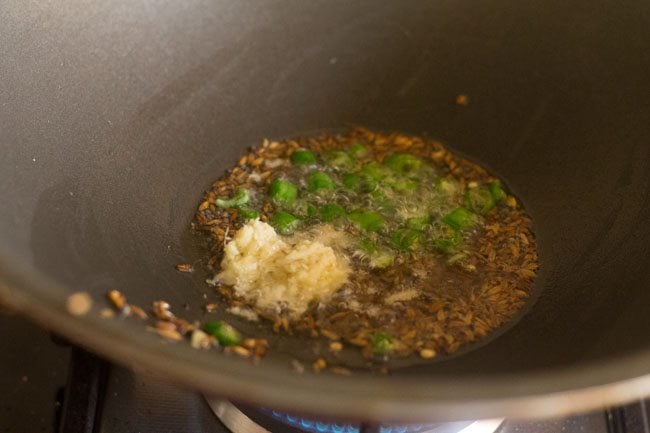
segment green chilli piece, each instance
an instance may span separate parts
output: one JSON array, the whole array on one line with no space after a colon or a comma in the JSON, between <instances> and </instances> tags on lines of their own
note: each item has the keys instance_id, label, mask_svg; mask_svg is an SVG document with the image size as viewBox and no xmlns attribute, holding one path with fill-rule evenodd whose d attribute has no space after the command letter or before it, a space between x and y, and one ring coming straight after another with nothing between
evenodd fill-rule
<instances>
[{"instance_id":1,"label":"green chilli piece","mask_svg":"<svg viewBox=\"0 0 650 433\"><path fill-rule=\"evenodd\" d=\"M367 254L371 254L377 251L378 251L378 249L375 243L368 239L361 239L357 244L357 249L361 251L362 253Z\"/></svg>"},{"instance_id":2,"label":"green chilli piece","mask_svg":"<svg viewBox=\"0 0 650 433\"><path fill-rule=\"evenodd\" d=\"M354 191L359 191L361 184L361 178L358 174L354 173L347 173L342 176L342 182L344 187L349 190Z\"/></svg>"},{"instance_id":3,"label":"green chilli piece","mask_svg":"<svg viewBox=\"0 0 650 433\"><path fill-rule=\"evenodd\" d=\"M410 193L416 191L420 183L416 180L410 179L397 179L393 182L391 182L391 186L395 191L405 193Z\"/></svg>"},{"instance_id":4,"label":"green chilli piece","mask_svg":"<svg viewBox=\"0 0 650 433\"><path fill-rule=\"evenodd\" d=\"M441 194L447 196L451 196L458 195L461 191L461 187L459 183L455 179L447 178L438 178L436 181L436 191Z\"/></svg>"},{"instance_id":5,"label":"green chilli piece","mask_svg":"<svg viewBox=\"0 0 650 433\"><path fill-rule=\"evenodd\" d=\"M317 163L316 157L312 151L302 149L298 149L293 152L290 157L291 161L294 165L312 165Z\"/></svg>"},{"instance_id":6,"label":"green chilli piece","mask_svg":"<svg viewBox=\"0 0 650 433\"><path fill-rule=\"evenodd\" d=\"M462 237L461 233L457 230L447 225L440 225L440 232L437 237L433 240L433 244L435 248L445 253L450 253L455 252L462 243Z\"/></svg>"},{"instance_id":7,"label":"green chilli piece","mask_svg":"<svg viewBox=\"0 0 650 433\"><path fill-rule=\"evenodd\" d=\"M500 181L498 180L494 180L488 184L488 188L491 194L495 201L495 202L499 202L503 200L507 197L507 195L503 189Z\"/></svg>"},{"instance_id":8,"label":"green chilli piece","mask_svg":"<svg viewBox=\"0 0 650 433\"><path fill-rule=\"evenodd\" d=\"M446 215L442 218L442 222L446 224L452 228L456 230L464 230L469 228L475 225L478 221L478 217L473 213L464 207L460 207L455 209Z\"/></svg>"},{"instance_id":9,"label":"green chilli piece","mask_svg":"<svg viewBox=\"0 0 650 433\"><path fill-rule=\"evenodd\" d=\"M339 168L350 168L354 163L351 157L346 152L338 150L335 150L327 152L323 155L323 158L327 164L332 167Z\"/></svg>"},{"instance_id":10,"label":"green chilli piece","mask_svg":"<svg viewBox=\"0 0 650 433\"><path fill-rule=\"evenodd\" d=\"M376 162L372 162L363 165L361 169L361 173L366 177L373 180L378 182L382 180L387 177L389 173L387 171L385 167L380 164Z\"/></svg>"},{"instance_id":11,"label":"green chilli piece","mask_svg":"<svg viewBox=\"0 0 650 433\"><path fill-rule=\"evenodd\" d=\"M431 220L430 216L426 215L427 216L415 217L407 218L406 223L407 227L412 229L421 231L425 230L427 225L430 224Z\"/></svg>"},{"instance_id":12,"label":"green chilli piece","mask_svg":"<svg viewBox=\"0 0 650 433\"><path fill-rule=\"evenodd\" d=\"M370 268L381 269L387 268L392 265L394 261L394 255L391 251L384 249L379 249L376 244L368 239L361 239L357 245L357 249L360 253L361 256L367 258L369 261Z\"/></svg>"},{"instance_id":13,"label":"green chilli piece","mask_svg":"<svg viewBox=\"0 0 650 433\"><path fill-rule=\"evenodd\" d=\"M239 208L238 207L239 215L242 219L247 220L256 219L260 217L260 213L258 211L248 207L244 206Z\"/></svg>"},{"instance_id":14,"label":"green chilli piece","mask_svg":"<svg viewBox=\"0 0 650 433\"><path fill-rule=\"evenodd\" d=\"M366 231L380 231L384 224L384 219L381 215L376 212L372 211L368 211L361 209L356 209L348 214L348 219L355 225L359 228Z\"/></svg>"},{"instance_id":15,"label":"green chilli piece","mask_svg":"<svg viewBox=\"0 0 650 433\"><path fill-rule=\"evenodd\" d=\"M392 170L401 175L408 175L415 174L419 171L422 166L422 160L412 155L408 154L403 154L397 153L389 156L384 159L384 164Z\"/></svg>"},{"instance_id":16,"label":"green chilli piece","mask_svg":"<svg viewBox=\"0 0 650 433\"><path fill-rule=\"evenodd\" d=\"M337 204L327 204L322 207L321 212L321 217L322 221L327 222L331 222L346 215L345 209L341 206Z\"/></svg>"},{"instance_id":17,"label":"green chilli piece","mask_svg":"<svg viewBox=\"0 0 650 433\"><path fill-rule=\"evenodd\" d=\"M239 344L241 342L242 338L241 334L233 327L227 323L222 321L213 321L205 324L203 328L205 332L215 337L221 346L231 346Z\"/></svg>"},{"instance_id":18,"label":"green chilli piece","mask_svg":"<svg viewBox=\"0 0 650 433\"><path fill-rule=\"evenodd\" d=\"M283 211L277 211L271 216L270 221L271 225L280 233L285 235L293 233L301 224L301 220L297 217L287 212Z\"/></svg>"},{"instance_id":19,"label":"green chilli piece","mask_svg":"<svg viewBox=\"0 0 650 433\"><path fill-rule=\"evenodd\" d=\"M389 170L385 167L376 162L371 162L362 166L359 175L360 179L359 188L360 192L371 192L377 189L381 182L389 176L390 174Z\"/></svg>"},{"instance_id":20,"label":"green chilli piece","mask_svg":"<svg viewBox=\"0 0 650 433\"><path fill-rule=\"evenodd\" d=\"M480 187L481 188L476 188L468 189L465 194L465 206L472 211L481 214L485 214L494 208L496 204L495 199L489 189Z\"/></svg>"},{"instance_id":21,"label":"green chilli piece","mask_svg":"<svg viewBox=\"0 0 650 433\"><path fill-rule=\"evenodd\" d=\"M307 180L307 189L311 192L316 192L326 190L333 190L336 188L334 183L330 176L326 172L318 171L310 174Z\"/></svg>"},{"instance_id":22,"label":"green chilli piece","mask_svg":"<svg viewBox=\"0 0 650 433\"><path fill-rule=\"evenodd\" d=\"M368 149L363 144L359 143L355 143L348 149L348 154L355 159L362 158L368 155L369 153Z\"/></svg>"},{"instance_id":23,"label":"green chilli piece","mask_svg":"<svg viewBox=\"0 0 650 433\"><path fill-rule=\"evenodd\" d=\"M377 250L369 255L370 261L369 263L371 268L380 269L384 269L393 265L394 261L394 255L390 251L384 250Z\"/></svg>"},{"instance_id":24,"label":"green chilli piece","mask_svg":"<svg viewBox=\"0 0 650 433\"><path fill-rule=\"evenodd\" d=\"M422 233L420 231L408 228L403 228L398 230L391 234L390 238L390 242L393 247L399 250L404 252L409 251L414 251L418 249L420 245Z\"/></svg>"},{"instance_id":25,"label":"green chilli piece","mask_svg":"<svg viewBox=\"0 0 650 433\"><path fill-rule=\"evenodd\" d=\"M275 203L287 206L291 206L295 201L298 195L298 188L294 184L289 181L282 179L275 179L271 184L269 190L269 196Z\"/></svg>"},{"instance_id":26,"label":"green chilli piece","mask_svg":"<svg viewBox=\"0 0 650 433\"><path fill-rule=\"evenodd\" d=\"M370 342L373 352L378 355L386 355L393 351L394 347L393 337L389 334L384 332L377 332L372 335Z\"/></svg>"},{"instance_id":27,"label":"green chilli piece","mask_svg":"<svg viewBox=\"0 0 650 433\"><path fill-rule=\"evenodd\" d=\"M216 199L216 205L221 208L236 208L246 204L250 201L250 193L247 189L239 188L235 193L230 199Z\"/></svg>"}]
</instances>

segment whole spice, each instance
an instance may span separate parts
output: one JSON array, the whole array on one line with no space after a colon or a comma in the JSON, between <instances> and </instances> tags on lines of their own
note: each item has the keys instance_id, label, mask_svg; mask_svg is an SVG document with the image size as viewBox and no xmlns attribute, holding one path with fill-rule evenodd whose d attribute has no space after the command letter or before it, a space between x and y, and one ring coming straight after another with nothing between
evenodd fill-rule
<instances>
[{"instance_id":1,"label":"whole spice","mask_svg":"<svg viewBox=\"0 0 650 433\"><path fill-rule=\"evenodd\" d=\"M110 290L107 295L108 299L117 310L122 310L127 307L126 297L120 292L117 290Z\"/></svg>"},{"instance_id":2,"label":"whole spice","mask_svg":"<svg viewBox=\"0 0 650 433\"><path fill-rule=\"evenodd\" d=\"M192 265L184 263L185 264L178 264L174 267L180 272L187 272L185 273L193 272L193 270L194 270Z\"/></svg>"},{"instance_id":3,"label":"whole spice","mask_svg":"<svg viewBox=\"0 0 650 433\"><path fill-rule=\"evenodd\" d=\"M327 367L327 363L325 359L321 358L318 358L312 365L312 369L315 373L319 373L324 369Z\"/></svg>"},{"instance_id":4,"label":"whole spice","mask_svg":"<svg viewBox=\"0 0 650 433\"><path fill-rule=\"evenodd\" d=\"M93 303L92 299L87 292L76 292L71 295L67 298L66 305L67 311L72 315L77 316L81 316L87 314L91 310Z\"/></svg>"}]
</instances>

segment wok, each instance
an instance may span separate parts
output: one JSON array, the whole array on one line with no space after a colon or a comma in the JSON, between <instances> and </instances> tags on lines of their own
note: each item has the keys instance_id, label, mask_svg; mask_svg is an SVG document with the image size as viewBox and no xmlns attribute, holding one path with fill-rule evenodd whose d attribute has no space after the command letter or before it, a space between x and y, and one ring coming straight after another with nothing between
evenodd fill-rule
<instances>
[{"instance_id":1,"label":"wok","mask_svg":"<svg viewBox=\"0 0 650 433\"><path fill-rule=\"evenodd\" d=\"M2 52L0 90L0 295L2 302L80 345L119 363L157 373L198 390L253 404L341 418L408 421L493 416L545 416L613 404L650 394L650 269L648 258L650 239L650 79L650 2L635 0L618 5L602 0L380 2L312 1L171 1L37 2L9 0L0 5ZM287 338L256 368L245 360L192 349L188 345L163 344L138 321L102 319L97 313L109 288L120 288L135 304L148 305L154 299L166 299L187 318L203 319L203 294L215 296L205 284L173 270L175 264L195 257L186 239L187 228L203 191L247 148L265 137L281 138L350 125L430 135L492 168L521 200L535 221L541 264L538 298L518 322L488 343L451 359L399 368L386 377L361 371L351 376L296 374L287 367L289 359L305 355L305 339ZM71 292L83 290L92 294L96 309L82 318L67 314L64 301ZM458 93L470 96L466 107L452 103Z\"/></svg>"}]
</instances>

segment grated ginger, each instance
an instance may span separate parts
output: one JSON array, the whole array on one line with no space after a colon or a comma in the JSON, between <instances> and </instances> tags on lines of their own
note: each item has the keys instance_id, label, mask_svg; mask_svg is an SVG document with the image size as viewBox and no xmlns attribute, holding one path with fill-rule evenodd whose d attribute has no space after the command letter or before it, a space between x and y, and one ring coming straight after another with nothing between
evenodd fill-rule
<instances>
[{"instance_id":1,"label":"grated ginger","mask_svg":"<svg viewBox=\"0 0 650 433\"><path fill-rule=\"evenodd\" d=\"M258 220L251 220L238 230L232 240L225 245L224 256L221 264L222 272L217 275L217 279L222 283L233 286L235 293L253 304L259 309L281 313L285 308L291 316L297 316L304 312L311 301L324 301L347 282L350 269L345 258L336 254L333 248L324 244L317 235L313 240L301 239L294 244L286 242L275 231L271 226Z\"/></svg>"}]
</instances>

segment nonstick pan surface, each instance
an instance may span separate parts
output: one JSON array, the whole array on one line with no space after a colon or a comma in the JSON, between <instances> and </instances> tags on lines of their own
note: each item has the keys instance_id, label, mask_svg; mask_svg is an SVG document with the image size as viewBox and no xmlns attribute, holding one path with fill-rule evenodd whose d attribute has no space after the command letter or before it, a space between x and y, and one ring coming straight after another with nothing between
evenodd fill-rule
<instances>
[{"instance_id":1,"label":"nonstick pan surface","mask_svg":"<svg viewBox=\"0 0 650 433\"><path fill-rule=\"evenodd\" d=\"M495 416L544 416L617 403L650 393L650 268L648 258L650 239L650 85L650 3L639 0L616 6L606 1L405 2L283 1L108 1L90 4L74 0L63 3L7 1L0 6L0 77L0 300L72 341L128 366L157 372L196 389L250 403L301 412L369 420L424 420ZM189 318L201 320L208 286L173 270L174 265L196 255L186 231L203 191L247 148L265 137L280 138L342 127L350 124L431 136L484 164L504 179L534 218L542 267L538 281L539 297L519 321L492 341L449 360L398 368L386 377L361 371L351 376L296 374L288 368L289 359L306 357L305 340L295 337L277 342L269 357L255 368L246 360L191 349L188 345L163 344L139 322L101 319L96 311L79 319L66 313L65 300L72 291L89 291L100 309L107 289L119 288L137 305L164 298ZM470 96L467 107L453 104L458 93Z\"/></svg>"}]
</instances>

